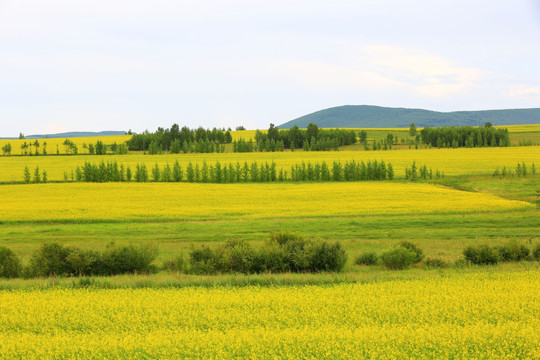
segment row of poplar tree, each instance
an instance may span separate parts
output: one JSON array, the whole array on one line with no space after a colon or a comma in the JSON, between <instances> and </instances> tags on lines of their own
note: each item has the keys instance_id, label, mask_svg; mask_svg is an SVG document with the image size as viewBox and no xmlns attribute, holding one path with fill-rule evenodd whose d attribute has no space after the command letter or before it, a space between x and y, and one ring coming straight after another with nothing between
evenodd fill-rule
<instances>
[{"instance_id":1,"label":"row of poplar tree","mask_svg":"<svg viewBox=\"0 0 540 360\"><path fill-rule=\"evenodd\" d=\"M184 169L177 161L171 166L167 164L161 167L157 164L150 168L143 164L137 164L134 170L115 161L95 163L86 162L82 167L78 166L70 173L64 173L64 181L93 182L181 182L214 183L263 182L290 181L349 181L390 180L394 179L394 169L391 163L386 163L382 161L352 161L343 162L335 161L330 164L324 162L304 162L290 166L290 171L283 169L278 170L275 162L271 162L233 163L222 164L218 161L212 165L206 162L194 164L190 162Z\"/></svg>"}]
</instances>

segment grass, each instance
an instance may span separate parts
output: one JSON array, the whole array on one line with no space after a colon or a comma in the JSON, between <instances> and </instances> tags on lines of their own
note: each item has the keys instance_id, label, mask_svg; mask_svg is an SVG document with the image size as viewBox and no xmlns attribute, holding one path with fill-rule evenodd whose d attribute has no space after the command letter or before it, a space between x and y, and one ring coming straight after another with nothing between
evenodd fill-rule
<instances>
[{"instance_id":1,"label":"grass","mask_svg":"<svg viewBox=\"0 0 540 360\"><path fill-rule=\"evenodd\" d=\"M0 279L0 290L30 290L92 288L97 289L127 289L150 288L159 289L197 287L211 288L222 287L259 287L308 286L312 285L325 286L340 284L362 284L409 280L448 278L465 274L482 274L517 273L540 270L540 262L519 262L517 263L504 263L494 266L461 265L457 266L452 264L447 268L437 269L430 269L419 265L405 270L397 271L388 270L379 265L373 266L352 266L349 271L342 273L332 273L300 274L296 273L274 274L253 274L249 275L239 274L193 275L164 271L154 274L144 274L122 275L103 277L57 277L26 279Z\"/></svg>"}]
</instances>

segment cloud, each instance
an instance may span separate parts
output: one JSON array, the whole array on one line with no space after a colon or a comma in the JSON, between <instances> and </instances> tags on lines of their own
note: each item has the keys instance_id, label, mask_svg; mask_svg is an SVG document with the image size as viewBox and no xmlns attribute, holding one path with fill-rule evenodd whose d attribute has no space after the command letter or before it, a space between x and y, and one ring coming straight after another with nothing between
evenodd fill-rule
<instances>
[{"instance_id":1,"label":"cloud","mask_svg":"<svg viewBox=\"0 0 540 360\"><path fill-rule=\"evenodd\" d=\"M534 86L532 87L524 85L518 85L513 87L508 91L504 93L504 95L512 97L526 98L530 98L540 100L540 86Z\"/></svg>"},{"instance_id":2,"label":"cloud","mask_svg":"<svg viewBox=\"0 0 540 360\"><path fill-rule=\"evenodd\" d=\"M342 57L348 59L346 63L340 64L332 58L326 62L302 61L283 62L280 67L292 77L310 86L322 89L334 89L345 88L355 90L390 92L404 91L423 96L434 98L463 94L480 87L486 82L503 76L479 68L463 66L450 59L421 50L385 45L368 45L355 50L350 48L347 55Z\"/></svg>"}]
</instances>

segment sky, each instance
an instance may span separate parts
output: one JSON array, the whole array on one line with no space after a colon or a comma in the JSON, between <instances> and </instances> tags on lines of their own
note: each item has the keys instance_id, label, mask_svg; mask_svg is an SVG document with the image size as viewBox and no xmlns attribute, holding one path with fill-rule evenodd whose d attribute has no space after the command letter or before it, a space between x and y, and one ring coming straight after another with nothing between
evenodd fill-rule
<instances>
[{"instance_id":1,"label":"sky","mask_svg":"<svg viewBox=\"0 0 540 360\"><path fill-rule=\"evenodd\" d=\"M241 125L249 129L265 129L272 123L278 125L309 113L335 106L361 104L447 111L540 107L540 0L409 0L308 0L230 0L149 0L0 0L0 137L75 131L130 130L140 132L178 124L192 128L235 127Z\"/></svg>"}]
</instances>

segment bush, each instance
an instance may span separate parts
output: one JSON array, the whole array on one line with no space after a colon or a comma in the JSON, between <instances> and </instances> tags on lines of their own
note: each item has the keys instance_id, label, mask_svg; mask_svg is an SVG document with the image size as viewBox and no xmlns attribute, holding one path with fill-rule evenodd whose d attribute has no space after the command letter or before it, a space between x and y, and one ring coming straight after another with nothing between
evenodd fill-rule
<instances>
[{"instance_id":1,"label":"bush","mask_svg":"<svg viewBox=\"0 0 540 360\"><path fill-rule=\"evenodd\" d=\"M535 260L540 261L540 244L537 244L534 248L532 254Z\"/></svg>"},{"instance_id":2,"label":"bush","mask_svg":"<svg viewBox=\"0 0 540 360\"><path fill-rule=\"evenodd\" d=\"M214 251L206 245L198 249L192 249L190 253L190 258L191 272L199 274L212 274L220 272L223 272L224 268L223 263L223 251Z\"/></svg>"},{"instance_id":3,"label":"bush","mask_svg":"<svg viewBox=\"0 0 540 360\"><path fill-rule=\"evenodd\" d=\"M224 254L226 259L227 265L223 270L227 272L234 272L247 274L261 271L261 267L257 258L257 254L250 244L243 240L228 240L225 245L226 253Z\"/></svg>"},{"instance_id":4,"label":"bush","mask_svg":"<svg viewBox=\"0 0 540 360\"><path fill-rule=\"evenodd\" d=\"M45 277L49 276L68 275L73 273L72 269L67 260L70 250L58 243L44 243L32 256L28 267L25 274L30 277L41 276Z\"/></svg>"},{"instance_id":5,"label":"bush","mask_svg":"<svg viewBox=\"0 0 540 360\"><path fill-rule=\"evenodd\" d=\"M441 259L435 258L427 258L425 263L426 267L431 268L447 268L448 266L448 264Z\"/></svg>"},{"instance_id":6,"label":"bush","mask_svg":"<svg viewBox=\"0 0 540 360\"><path fill-rule=\"evenodd\" d=\"M396 270L406 269L416 261L417 255L415 252L408 249L402 246L398 246L394 248L386 251L381 255L381 260L385 266L389 269Z\"/></svg>"},{"instance_id":7,"label":"bush","mask_svg":"<svg viewBox=\"0 0 540 360\"><path fill-rule=\"evenodd\" d=\"M68 248L68 254L66 258L66 262L71 274L80 276L87 275L104 275L103 257L101 253L93 250L85 250L78 248L72 247L74 248Z\"/></svg>"},{"instance_id":8,"label":"bush","mask_svg":"<svg viewBox=\"0 0 540 360\"><path fill-rule=\"evenodd\" d=\"M142 246L138 248L133 246L113 247L106 249L103 253L93 250L86 250L75 247L65 247L58 243L50 243L42 245L40 249L34 253L25 272L26 277L45 276L51 276L74 275L82 276L95 275L112 275L128 273L143 273L152 272L154 269L151 264L155 258L156 252L154 248Z\"/></svg>"},{"instance_id":9,"label":"bush","mask_svg":"<svg viewBox=\"0 0 540 360\"><path fill-rule=\"evenodd\" d=\"M191 271L204 274L234 272L247 274L251 273L272 272L284 272L288 271L299 272L340 271L346 263L347 255L339 243L330 243L320 240L305 240L298 235L287 233L277 233L272 235L262 246L257 249L244 240L228 240L224 245L213 250L207 246L197 249L192 249L190 256L190 263Z\"/></svg>"},{"instance_id":10,"label":"bush","mask_svg":"<svg viewBox=\"0 0 540 360\"><path fill-rule=\"evenodd\" d=\"M9 278L13 278L18 277L22 269L20 260L11 249L1 246L0 247L0 277Z\"/></svg>"},{"instance_id":11,"label":"bush","mask_svg":"<svg viewBox=\"0 0 540 360\"><path fill-rule=\"evenodd\" d=\"M471 246L467 247L464 251L464 255L466 260L473 264L482 265L488 265L497 264L499 260L499 255L497 251L493 248L492 248L487 245L480 245L475 247Z\"/></svg>"},{"instance_id":12,"label":"bush","mask_svg":"<svg viewBox=\"0 0 540 360\"><path fill-rule=\"evenodd\" d=\"M365 252L358 255L355 259L355 264L360 265L375 265L378 261L379 260L378 255L374 252Z\"/></svg>"},{"instance_id":13,"label":"bush","mask_svg":"<svg viewBox=\"0 0 540 360\"><path fill-rule=\"evenodd\" d=\"M502 246L496 248L499 254L500 259L504 262L519 261L525 260L529 257L530 252L529 248L523 245L519 245L516 241L511 241L506 244Z\"/></svg>"},{"instance_id":14,"label":"bush","mask_svg":"<svg viewBox=\"0 0 540 360\"><path fill-rule=\"evenodd\" d=\"M424 255L423 250L422 250L413 243L405 241L401 242L399 245L415 253L415 256L414 263L418 263L422 261L424 257Z\"/></svg>"},{"instance_id":15,"label":"bush","mask_svg":"<svg viewBox=\"0 0 540 360\"><path fill-rule=\"evenodd\" d=\"M131 273L150 273L156 270L152 265L152 263L155 259L157 252L154 247L144 246L137 247L131 245L125 246L108 248L103 254L103 266L105 275L111 275Z\"/></svg>"},{"instance_id":16,"label":"bush","mask_svg":"<svg viewBox=\"0 0 540 360\"><path fill-rule=\"evenodd\" d=\"M338 272L342 270L345 265L347 260L347 256L345 251L342 247L340 243L336 242L332 244L321 240L316 241L311 241L306 243L305 249L305 253L308 260L307 266L305 270L312 272L319 272L323 271L332 272Z\"/></svg>"}]
</instances>

